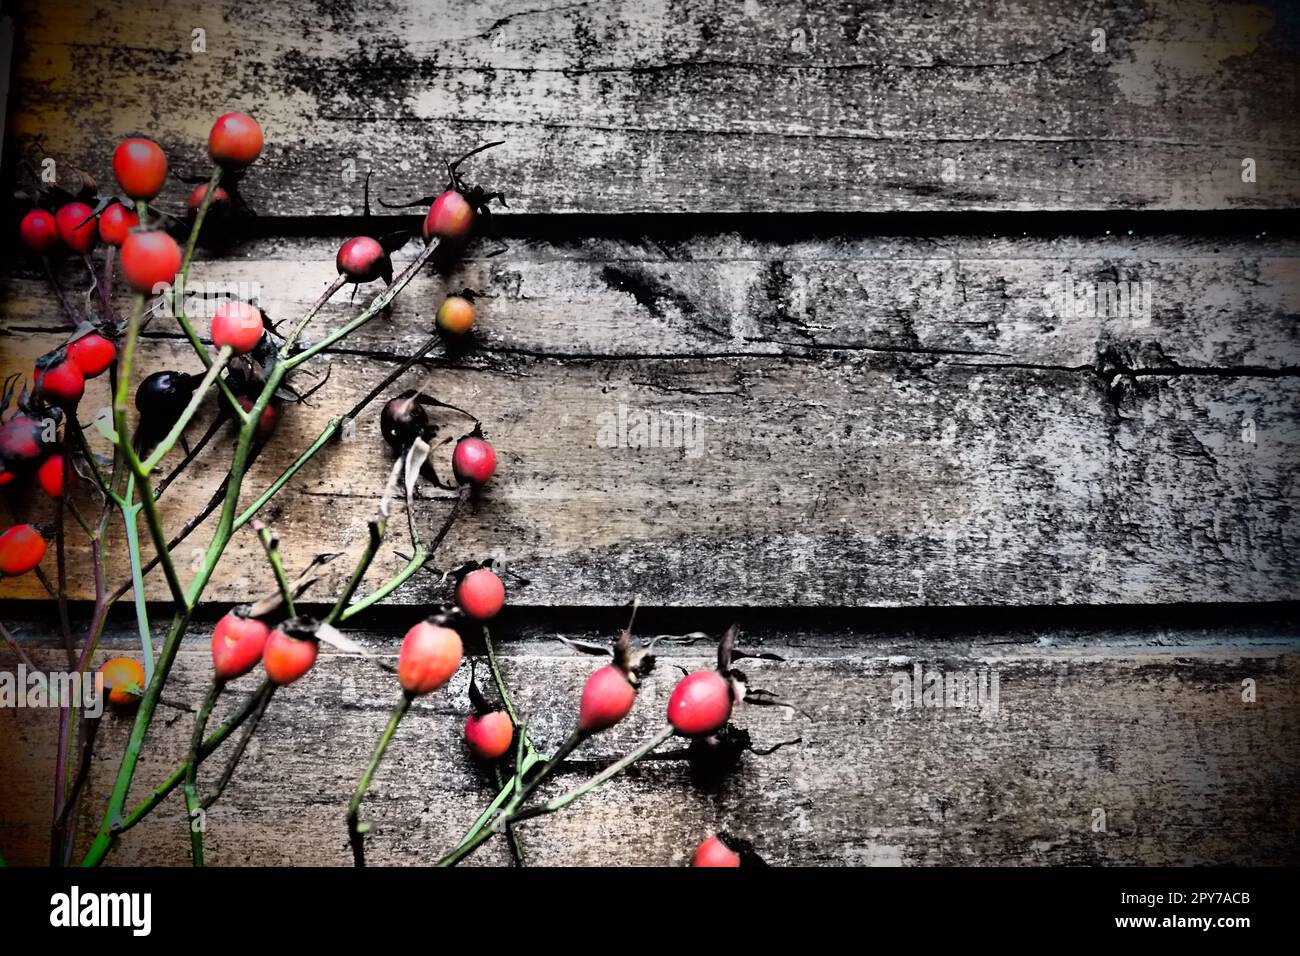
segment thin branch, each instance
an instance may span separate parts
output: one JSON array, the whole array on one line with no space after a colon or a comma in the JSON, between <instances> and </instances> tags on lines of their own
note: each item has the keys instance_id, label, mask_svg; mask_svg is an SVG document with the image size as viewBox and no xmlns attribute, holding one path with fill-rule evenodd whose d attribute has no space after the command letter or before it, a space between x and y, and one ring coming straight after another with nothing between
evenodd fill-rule
<instances>
[{"instance_id":1,"label":"thin branch","mask_svg":"<svg viewBox=\"0 0 1300 956\"><path fill-rule=\"evenodd\" d=\"M231 755L216 785L204 798L201 805L204 810L210 808L220 797L231 780L239 763L243 756L250 741L257 729L278 686L268 680L264 684L257 697L257 705L234 752Z\"/></svg>"},{"instance_id":2,"label":"thin branch","mask_svg":"<svg viewBox=\"0 0 1300 956\"><path fill-rule=\"evenodd\" d=\"M198 867L204 866L204 853L202 813L197 796L197 771L206 725L217 700L222 692L224 681L218 678L213 681L196 717L188 756L183 790L187 811L187 822L190 833L193 866Z\"/></svg>"},{"instance_id":3,"label":"thin branch","mask_svg":"<svg viewBox=\"0 0 1300 956\"><path fill-rule=\"evenodd\" d=\"M286 610L289 617L296 617L293 589L288 579L280 552L278 539L271 530L260 522L254 522L254 528L263 546L273 570L274 575Z\"/></svg>"},{"instance_id":4,"label":"thin branch","mask_svg":"<svg viewBox=\"0 0 1300 956\"><path fill-rule=\"evenodd\" d=\"M370 825L359 823L359 814L360 806L401 720L409 709L414 696L404 691L393 710L385 730L372 756L370 763L359 781L348 808L347 821L349 840L353 853L355 866L364 868L364 836Z\"/></svg>"}]
</instances>

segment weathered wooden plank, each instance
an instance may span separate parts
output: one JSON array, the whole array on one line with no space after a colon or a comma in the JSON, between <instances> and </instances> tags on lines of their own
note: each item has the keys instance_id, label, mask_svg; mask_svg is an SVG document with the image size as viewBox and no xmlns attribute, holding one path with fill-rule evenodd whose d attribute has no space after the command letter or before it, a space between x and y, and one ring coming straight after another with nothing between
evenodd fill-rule
<instances>
[{"instance_id":1,"label":"weathered wooden plank","mask_svg":"<svg viewBox=\"0 0 1300 956\"><path fill-rule=\"evenodd\" d=\"M760 359L551 364L527 358L502 369L438 367L436 394L480 411L502 456L498 478L450 540L441 563L500 554L531 582L514 595L525 603L608 604L637 591L662 604L1004 604L1286 599L1295 597L1297 416L1300 389L1294 379L1163 376L1112 396L1094 374L1016 369L970 369L944 364L911 371L892 362L842 366ZM330 450L266 511L296 562L322 549L358 553L388 470L374 415L358 423L355 439ZM366 356L336 359L330 406L294 411L249 482L262 487L320 429L329 411L343 408L388 366ZM627 413L691 424L690 441L663 448L619 447L620 405ZM210 597L239 600L264 568L252 534L237 539ZM181 493L164 500L170 525L177 528L219 480L212 456ZM447 502L421 500L416 520L427 529L439 521ZM437 578L432 574L401 597L428 601ZM178 346L167 346L161 365L180 364ZM386 554L375 574L395 571L399 558ZM341 561L325 586L337 588L347 570ZM1245 420L1257 422L1254 442L1242 441ZM33 583L20 578L4 585L10 595Z\"/></svg>"},{"instance_id":2,"label":"weathered wooden plank","mask_svg":"<svg viewBox=\"0 0 1300 956\"><path fill-rule=\"evenodd\" d=\"M1293 235L1185 237L1176 235L1039 237L826 235L794 224L776 238L749 220L733 231L687 219L646 233L609 231L574 234L553 225L540 234L519 219L506 228L507 253L485 258L491 243L474 249L444 280L419 277L393 307L390 320L375 322L348 341L349 350L408 355L427 335L444 288L472 288L480 294L475 346L487 352L555 357L690 357L750 355L813 355L826 350L953 354L962 361L1110 368L1283 368L1300 364L1300 244ZM257 300L277 322L303 314L335 276L334 255L343 238L264 237L196 263L190 288L234 291ZM0 299L7 304L0 331L50 331L65 327L41 273L19 271L0 278ZM307 333L309 338L355 314L355 306L341 294ZM85 270L75 262L63 268L64 282L74 289L86 286ZM146 334L179 335L173 323L157 320ZM397 256L414 256L414 243ZM1073 289L1068 307L1059 297Z\"/></svg>"},{"instance_id":3,"label":"weathered wooden plank","mask_svg":"<svg viewBox=\"0 0 1300 956\"><path fill-rule=\"evenodd\" d=\"M386 191L422 195L443 180L442 159L490 137L508 142L474 167L524 211L1044 209L1294 207L1300 197L1299 141L1290 108L1298 93L1295 44L1280 13L1257 5L1210 11L1193 0L1114 4L1018 1L991 8L956 0L919 7L907 3L785 6L763 2L433 3L422 0L316 5L311 13L281 4L111 1L79 2L25 3L16 72L15 131L64 161L85 165L107 182L107 146L126 133L147 133L163 143L178 168L201 171L210 113L239 107L262 115L269 134L268 154L246 184L252 204L270 216L348 212L359 203L359 174L373 167ZM1255 182L1242 182L1246 159L1254 160ZM194 53L194 30L203 30L204 52ZM1094 50L1096 29L1105 31L1105 50Z\"/></svg>"},{"instance_id":4,"label":"weathered wooden plank","mask_svg":"<svg viewBox=\"0 0 1300 956\"><path fill-rule=\"evenodd\" d=\"M705 236L663 251L643 242L523 243L506 258L469 263L445 284L483 289L480 349L459 360L429 362L432 392L479 413L502 454L501 473L439 559L447 564L498 552L531 581L514 598L534 604L615 604L637 590L658 604L1000 604L1294 599L1295 595L1297 411L1297 260L1292 240L1203 243L1158 239L1135 258L1131 239L1043 241L1014 256L1015 243L957 240L928 257L903 240L775 247ZM358 552L388 466L372 414L359 421L354 439L329 450L268 513L299 560L323 548ZM442 286L423 280L333 364L333 378L314 408L294 407L249 484L258 489L425 334ZM229 261L199 267L199 280L264 282L266 308L278 319L293 316L329 276L332 239L251 246ZM1150 320L1046 315L1045 283L1065 274L1083 282L1110 275L1126 251L1155 288ZM26 371L31 358L58 343L59 318L30 279L10 279L5 368ZM263 562L250 535L237 543L211 593L215 599L241 599ZM214 454L165 505L177 528L220 479ZM141 367L198 367L159 318ZM638 447L637 419L670 427L666 447ZM397 595L421 602L435 594L432 575ZM446 502L420 502L420 523L436 522ZM36 596L26 579L3 582L7 594ZM375 574L396 570L401 560L385 553ZM325 586L338 587L345 571L342 561ZM205 543L202 530L183 555ZM340 321L342 305L321 321Z\"/></svg>"},{"instance_id":5,"label":"weathered wooden plank","mask_svg":"<svg viewBox=\"0 0 1300 956\"><path fill-rule=\"evenodd\" d=\"M800 709L742 707L734 718L761 746L802 738L768 757L747 756L723 784L707 787L680 762L656 762L548 820L531 823L521 833L533 864L682 864L702 836L719 828L749 836L771 862L783 864L1294 864L1299 860L1296 735L1300 728L1300 644L1291 625L1243 626L957 630L947 635L876 630L757 632L764 649L788 655L786 664L746 662L750 679ZM327 652L310 678L280 693L226 798L209 813L207 847L213 863L347 865L343 810L395 698L393 678L356 658ZM488 782L463 751L467 667L445 691L419 702L403 725L366 803L372 863L425 864L452 845L489 796ZM7 783L0 791L0 842L9 861L40 863L45 855L55 711L0 710L0 761ZM505 673L540 742L553 747L571 727L572 703L593 662L558 648L543 626L515 641L502 637ZM691 648L664 658L625 725L591 742L578 769L555 784L568 787L655 732L678 665L708 667L708 648ZM951 677L982 670L998 676L998 708L984 715L972 708L895 708L894 689L916 666ZM118 864L185 864L188 849L181 806L175 796L119 844ZM142 795L181 759L189 738L189 718L172 714L150 736L135 791ZM85 805L87 826L108 787L129 723L113 716L103 724ZM181 653L168 695L197 702L211 671L199 632ZM361 637L391 654L402 622ZM129 626L108 636L103 656L135 646ZM504 863L502 847L488 846L480 862ZM1242 700L1246 681L1253 682L1255 703ZM15 658L3 650L0 666L12 670Z\"/></svg>"}]
</instances>

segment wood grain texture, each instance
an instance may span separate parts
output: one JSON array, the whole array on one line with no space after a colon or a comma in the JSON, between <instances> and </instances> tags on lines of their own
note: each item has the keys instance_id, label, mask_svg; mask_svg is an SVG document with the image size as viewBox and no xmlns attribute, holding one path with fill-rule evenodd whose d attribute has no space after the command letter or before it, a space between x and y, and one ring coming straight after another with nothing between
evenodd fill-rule
<instances>
[{"instance_id":1,"label":"wood grain texture","mask_svg":"<svg viewBox=\"0 0 1300 956\"><path fill-rule=\"evenodd\" d=\"M751 681L802 710L742 706L734 717L760 747L802 738L766 757L746 755L734 775L707 786L681 761L655 761L548 820L532 822L521 833L532 864L682 864L701 837L720 828L750 837L768 861L780 864L1295 864L1300 858L1300 807L1294 798L1300 767L1293 743L1300 728L1300 647L1292 624L1079 628L1066 625L1049 629L959 629L946 635L870 628L751 632L748 639L791 658L785 663L745 662ZM279 693L226 798L209 813L207 844L211 863L348 865L343 809L395 699L393 678L357 658L326 652L311 677ZM445 691L420 701L404 723L363 809L375 826L368 843L371 863L396 865L427 864L455 841L489 797L488 782L463 751L467 666ZM0 844L11 862L41 862L48 830L48 792L55 711L1 710ZM572 725L572 702L594 662L559 647L548 628L504 629L503 668L541 744L554 747ZM552 789L569 788L656 731L678 666L708 667L708 647L663 656L626 724L593 740ZM894 708L894 683L917 664L950 677L984 669L999 676L999 711L984 715L972 709ZM188 850L181 804L174 797L120 842L113 863L184 865ZM152 735L136 783L141 795L181 759L189 738L189 717L166 710ZM109 783L129 724L110 716L103 725L87 802L87 825ZM168 693L178 701L198 701L211 668L200 629L180 656ZM358 637L391 655L400 623ZM101 656L135 647L129 626L108 636ZM559 629L570 636L602 639L620 623L615 613L599 633ZM504 847L492 845L475 862L504 863ZM1243 681L1254 681L1258 700L1243 703ZM241 679L226 709L253 685ZM16 666L5 650L0 667ZM1105 832L1093 828L1104 811Z\"/></svg>"},{"instance_id":2,"label":"wood grain texture","mask_svg":"<svg viewBox=\"0 0 1300 956\"><path fill-rule=\"evenodd\" d=\"M1300 201L1300 140L1291 106L1299 93L1295 26L1284 8L1184 0L1112 3L1021 0L993 7L969 2L852 4L642 0L454 3L394 0L285 6L241 0L34 2L22 4L13 128L21 139L68 163L84 165L108 185L108 146L126 134L144 133L163 143L175 167L197 175L208 165L203 146L212 117L234 107L260 115L268 131L268 148L245 188L252 205L270 216L353 212L360 202L360 175L373 168L388 195L427 196L444 182L443 161L484 140L505 139L507 145L475 162L474 175L507 191L514 209L536 212L1288 208ZM1255 161L1256 182L1242 182L1242 162ZM194 30L204 30L205 52L192 53ZM1093 51L1095 28L1106 31L1104 52Z\"/></svg>"},{"instance_id":3,"label":"wood grain texture","mask_svg":"<svg viewBox=\"0 0 1300 956\"><path fill-rule=\"evenodd\" d=\"M651 605L825 605L1113 603L1286 600L1296 598L1298 414L1300 410L1300 268L1294 239L1263 239L771 240L706 234L667 245L648 239L519 240L505 257L469 261L445 279L420 279L393 309L332 357L332 378L310 407L293 406L248 483L257 490L426 335L444 288L484 290L475 348L405 380L479 414L502 457L499 474L439 555L439 568L496 553L529 581L512 586L512 601L536 605L617 604L636 591ZM323 549L358 553L389 467L372 411L349 438L304 470L267 512L295 563ZM273 240L242 245L230 258L197 267L198 281L261 283L261 300L274 319L296 316L330 278L335 240ZM1153 288L1150 319L1052 314L1045 288L1065 275L1076 281L1147 281ZM21 371L62 334L39 283L20 274L7 282L6 367ZM209 594L213 600L241 600L264 583L258 543L239 535ZM164 502L170 527L177 528L220 481L214 452ZM198 367L161 317L151 325L144 369ZM421 603L443 595L431 573L399 592L396 600ZM665 425L666 447L638 447L637 420ZM416 504L422 528L437 522L448 503L425 499ZM352 314L342 302L314 325L312 335ZM28 578L3 583L7 595L38 596ZM372 580L402 564L387 548ZM202 529L182 550L182 562L207 540ZM323 587L338 588L347 569L341 560ZM41 501L13 501L18 514Z\"/></svg>"}]
</instances>

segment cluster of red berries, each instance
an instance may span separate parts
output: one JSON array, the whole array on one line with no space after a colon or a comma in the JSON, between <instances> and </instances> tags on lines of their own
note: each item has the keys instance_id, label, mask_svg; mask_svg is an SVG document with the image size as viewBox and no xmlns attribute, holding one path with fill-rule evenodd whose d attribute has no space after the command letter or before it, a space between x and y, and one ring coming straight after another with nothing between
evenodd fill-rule
<instances>
[{"instance_id":1,"label":"cluster of red berries","mask_svg":"<svg viewBox=\"0 0 1300 956\"><path fill-rule=\"evenodd\" d=\"M149 294L173 281L183 258L178 243L162 229L141 226L138 204L149 203L162 191L169 167L161 147L146 138L130 138L119 144L112 157L113 172L125 198L104 202L98 210L79 199L62 204L53 212L37 207L26 213L20 224L20 237L31 250L43 255L55 251L60 245L77 254L89 255L98 240L120 248L122 272L128 283L138 292ZM263 133L254 119L242 113L229 113L217 119L209 135L209 152L214 162L228 172L236 173L256 160L263 146ZM197 210L207 192L207 184L196 187L187 199L187 208L192 212ZM214 204L230 203L230 194L219 186L211 198Z\"/></svg>"},{"instance_id":2,"label":"cluster of red berries","mask_svg":"<svg viewBox=\"0 0 1300 956\"><path fill-rule=\"evenodd\" d=\"M98 241L120 248L122 274L136 291L147 294L173 281L183 259L178 243L156 224L141 224L140 208L161 193L169 167L161 147L146 138L130 138L117 145L111 164L123 197L99 202L94 208L81 198L93 199L93 183L82 197L60 204L52 210L37 206L23 216L18 227L23 244L43 256L61 249L88 257ZM51 498L61 498L64 491L65 463L59 440L50 436L48 426L62 414L72 415L84 395L87 380L104 374L117 360L116 330L103 320L98 324L84 320L65 343L34 361L31 395L22 394L17 411L0 426L0 488L30 474ZM234 112L218 118L208 140L212 159L229 173L236 173L258 158L263 142L260 126L248 116ZM142 420L175 420L188 402L197 381L180 373L164 372L147 377L136 395ZM212 332L215 345L229 345L235 355L251 351L262 337L262 314L244 303L223 304L214 317ZM46 544L38 529L29 524L13 527L0 536L0 573L12 576L33 570L44 556ZM202 185L190 194L189 207L195 211L207 190ZM229 194L219 188L212 198L216 202L229 201Z\"/></svg>"}]
</instances>

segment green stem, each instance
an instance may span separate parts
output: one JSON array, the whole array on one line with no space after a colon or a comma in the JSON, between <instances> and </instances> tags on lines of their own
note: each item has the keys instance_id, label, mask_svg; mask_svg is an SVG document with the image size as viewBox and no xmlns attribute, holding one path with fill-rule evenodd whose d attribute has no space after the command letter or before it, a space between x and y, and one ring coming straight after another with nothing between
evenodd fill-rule
<instances>
[{"instance_id":1,"label":"green stem","mask_svg":"<svg viewBox=\"0 0 1300 956\"><path fill-rule=\"evenodd\" d=\"M254 518L260 509L266 505L302 467L306 465L336 433L342 422L340 417L331 420L315 441L235 520L234 527L237 531Z\"/></svg>"},{"instance_id":2,"label":"green stem","mask_svg":"<svg viewBox=\"0 0 1300 956\"><path fill-rule=\"evenodd\" d=\"M133 513L140 508L144 511L147 526L155 548L155 553L175 602L190 609L189 601L171 558L168 542L151 484L143 470L139 469L133 451L128 455L140 493L140 505L132 508Z\"/></svg>"},{"instance_id":3,"label":"green stem","mask_svg":"<svg viewBox=\"0 0 1300 956\"><path fill-rule=\"evenodd\" d=\"M499 666L489 628L485 625L482 630L490 670L504 707L513 724L518 726L519 722L516 712Z\"/></svg>"},{"instance_id":4,"label":"green stem","mask_svg":"<svg viewBox=\"0 0 1300 956\"><path fill-rule=\"evenodd\" d=\"M216 785L204 798L201 805L204 810L208 809L218 800L233 777L235 771L277 688L273 682L266 681L256 697L257 705L235 750L231 755Z\"/></svg>"},{"instance_id":5,"label":"green stem","mask_svg":"<svg viewBox=\"0 0 1300 956\"><path fill-rule=\"evenodd\" d=\"M196 212L184 252L177 287L172 290L171 298L173 314L182 330L205 367L210 367L213 363L199 336L185 313L185 291L201 228L209 210L222 175L221 167L217 166L210 177L205 193ZM224 380L218 380L217 384L232 411L240 417L244 414L238 400Z\"/></svg>"},{"instance_id":6,"label":"green stem","mask_svg":"<svg viewBox=\"0 0 1300 956\"><path fill-rule=\"evenodd\" d=\"M99 487L104 496L120 506L122 499L113 488L113 483L103 473L90 447L87 439L75 415L68 415L68 426L77 437L83 452L83 457L88 463ZM118 450L115 446L115 460L118 456Z\"/></svg>"},{"instance_id":7,"label":"green stem","mask_svg":"<svg viewBox=\"0 0 1300 956\"><path fill-rule=\"evenodd\" d=\"M485 625L482 630L490 670L504 707L512 722L516 727L520 726L518 716L515 710L497 658L494 645L489 628ZM538 752L528 736L526 730L521 729L525 751L530 757L538 758Z\"/></svg>"},{"instance_id":8,"label":"green stem","mask_svg":"<svg viewBox=\"0 0 1300 956\"><path fill-rule=\"evenodd\" d=\"M504 783L492 801L480 815L458 843L457 847L462 846L479 834L491 820L496 813L506 802L514 791L516 777L512 774ZM526 756L525 761L525 774L530 766Z\"/></svg>"},{"instance_id":9,"label":"green stem","mask_svg":"<svg viewBox=\"0 0 1300 956\"><path fill-rule=\"evenodd\" d=\"M375 317L405 287L436 250L438 243L429 243L394 283L376 298L369 309L343 329L287 362L281 360L273 367L257 400L246 414L239 408L241 425L232 460L228 489L216 529L201 565L178 606L161 651L155 673L140 702L99 829L88 856L103 860L122 821L122 815L144 739L148 732L163 687L176 656L195 605L215 570L233 533L240 492L247 467L255 426L287 372ZM128 385L143 299L137 296L119 369L121 377L114 404L118 446L129 459L133 458L124 429ZM141 486L151 529L161 556L167 553L167 539L162 535L147 483ZM212 362L189 328L187 332L206 365ZM212 196L220 174L214 172L206 197ZM196 217L190 245L194 244L201 220ZM170 567L169 555L163 567Z\"/></svg>"},{"instance_id":10,"label":"green stem","mask_svg":"<svg viewBox=\"0 0 1300 956\"><path fill-rule=\"evenodd\" d=\"M516 866L521 867L525 865L525 856L521 840L517 831L512 825L507 824L507 840ZM495 782L500 789L503 785L501 771L499 765L494 765L493 770Z\"/></svg>"},{"instance_id":11,"label":"green stem","mask_svg":"<svg viewBox=\"0 0 1300 956\"><path fill-rule=\"evenodd\" d=\"M146 683L152 680L155 664L152 641L152 632L148 614L143 578L138 530L136 522L139 506L134 503L134 475L128 475L125 500L121 506L131 573L133 600L142 649Z\"/></svg>"},{"instance_id":12,"label":"green stem","mask_svg":"<svg viewBox=\"0 0 1300 956\"><path fill-rule=\"evenodd\" d=\"M503 809L494 816L494 811L501 806L508 792L516 789L516 781L524 778L528 772L542 758L526 755L520 764L519 770L464 836L454 850L435 864L440 867L456 865L500 829L504 822L514 814L540 785L586 738L586 734L576 728L552 757L545 761L539 773L515 792ZM526 728L521 728L520 733L526 735Z\"/></svg>"},{"instance_id":13,"label":"green stem","mask_svg":"<svg viewBox=\"0 0 1300 956\"><path fill-rule=\"evenodd\" d=\"M344 274L340 274L336 279L318 298L306 314L299 321L291 331L284 344L284 351L287 353L300 336L311 320L338 291L348 280Z\"/></svg>"},{"instance_id":14,"label":"green stem","mask_svg":"<svg viewBox=\"0 0 1300 956\"><path fill-rule=\"evenodd\" d=\"M393 737L401 720L408 710L413 700L411 693L403 692L391 715L385 731L381 737L368 766L361 778L350 802L347 815L349 838L356 867L365 866L364 853L364 835L369 826L359 823L359 812L362 801Z\"/></svg>"},{"instance_id":15,"label":"green stem","mask_svg":"<svg viewBox=\"0 0 1300 956\"><path fill-rule=\"evenodd\" d=\"M415 543L412 557L406 566L395 576L365 598L351 605L347 603L362 579L380 542L375 539L375 529L373 520L371 526L371 539L366 552L328 619L329 623L341 623L390 594L418 571L447 536L472 492L471 485L463 485L460 490L442 525L428 546ZM384 531L382 525L379 530L380 540Z\"/></svg>"},{"instance_id":16,"label":"green stem","mask_svg":"<svg viewBox=\"0 0 1300 956\"><path fill-rule=\"evenodd\" d=\"M67 506L76 521L88 538L94 539L96 533L89 521L73 501L68 500Z\"/></svg>"},{"instance_id":17,"label":"green stem","mask_svg":"<svg viewBox=\"0 0 1300 956\"><path fill-rule=\"evenodd\" d=\"M316 439L237 519L235 527L240 528L253 518L262 507L304 466L309 462L320 449L395 381L429 352L442 340L436 335L430 337L415 353L406 359L343 415L331 419Z\"/></svg>"},{"instance_id":18,"label":"green stem","mask_svg":"<svg viewBox=\"0 0 1300 956\"><path fill-rule=\"evenodd\" d=\"M347 606L338 617L338 623L343 623L362 611L387 597L418 572L428 560L428 553L423 546L418 546L408 564L396 575L365 597Z\"/></svg>"},{"instance_id":19,"label":"green stem","mask_svg":"<svg viewBox=\"0 0 1300 956\"><path fill-rule=\"evenodd\" d=\"M540 806L505 814L507 824L542 815L557 812L566 807L587 793L599 787L650 753L677 733L671 725L666 727L656 736L643 745L580 786Z\"/></svg>"},{"instance_id":20,"label":"green stem","mask_svg":"<svg viewBox=\"0 0 1300 956\"><path fill-rule=\"evenodd\" d=\"M215 678L196 717L187 763L183 790L187 811L187 821L190 833L193 865L201 868L204 864L203 823L197 795L197 769L206 725L217 700L223 688L224 682Z\"/></svg>"},{"instance_id":21,"label":"green stem","mask_svg":"<svg viewBox=\"0 0 1300 956\"><path fill-rule=\"evenodd\" d=\"M143 801L122 819L121 823L108 834L102 832L97 835L81 865L86 866L96 866L103 860L116 838L138 824L178 786L182 784L189 765L184 764L174 770L170 776ZM199 755L200 763L208 758L256 709L271 682L266 680L259 691L252 695L238 711L216 729L204 742Z\"/></svg>"},{"instance_id":22,"label":"green stem","mask_svg":"<svg viewBox=\"0 0 1300 956\"><path fill-rule=\"evenodd\" d=\"M284 364L288 370L292 370L349 335L369 322L392 302L401 291L413 278L439 247L439 242L430 242L420 253L412 263L397 276L392 283L372 301L371 305L356 318L311 346L287 360Z\"/></svg>"},{"instance_id":23,"label":"green stem","mask_svg":"<svg viewBox=\"0 0 1300 956\"><path fill-rule=\"evenodd\" d=\"M265 550L289 617L296 617L294 602L293 591L287 576L278 546L278 541L270 529L259 523L257 532Z\"/></svg>"},{"instance_id":24,"label":"green stem","mask_svg":"<svg viewBox=\"0 0 1300 956\"><path fill-rule=\"evenodd\" d=\"M369 568L382 542L386 529L387 520L380 515L370 519L368 524L369 536L366 548L338 599L325 619L326 623L333 624L341 620L341 616Z\"/></svg>"}]
</instances>

